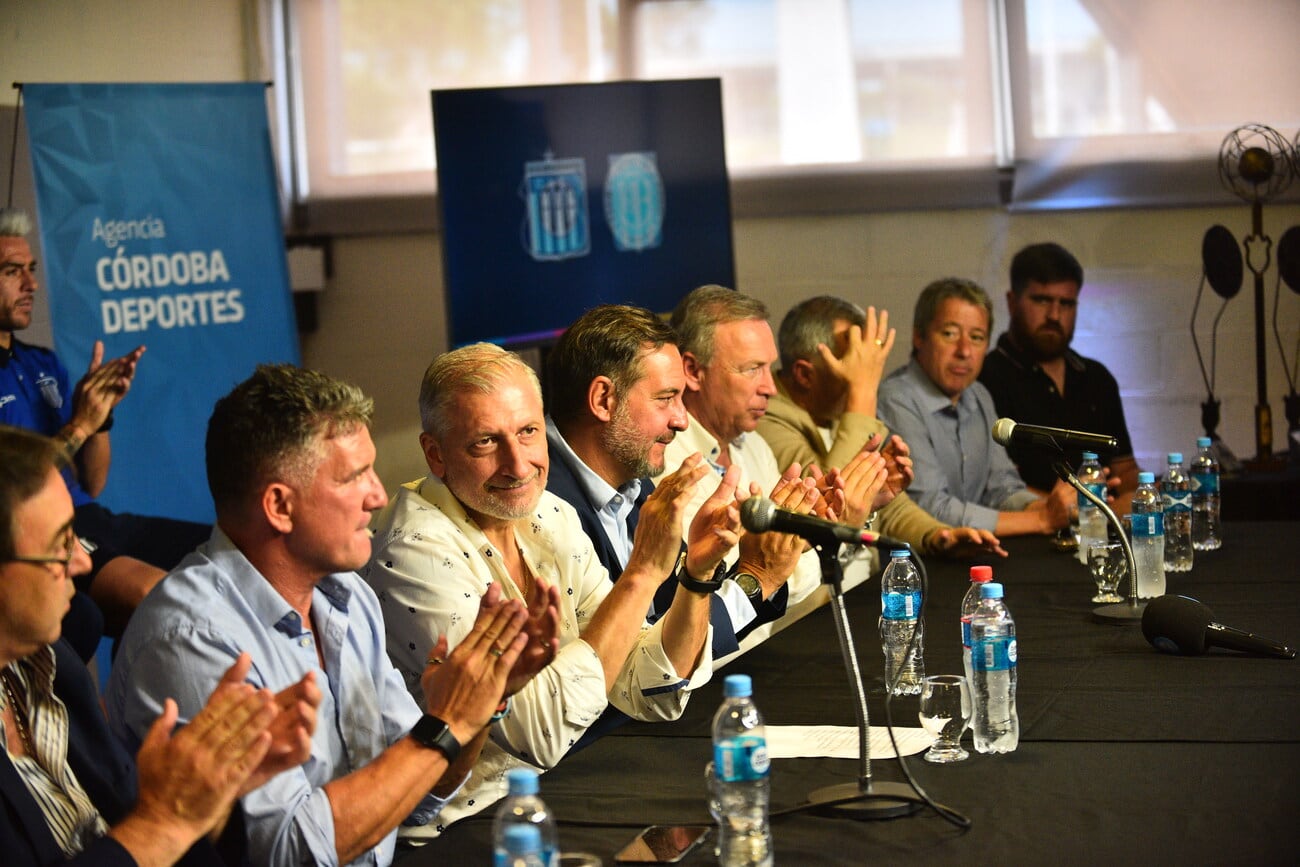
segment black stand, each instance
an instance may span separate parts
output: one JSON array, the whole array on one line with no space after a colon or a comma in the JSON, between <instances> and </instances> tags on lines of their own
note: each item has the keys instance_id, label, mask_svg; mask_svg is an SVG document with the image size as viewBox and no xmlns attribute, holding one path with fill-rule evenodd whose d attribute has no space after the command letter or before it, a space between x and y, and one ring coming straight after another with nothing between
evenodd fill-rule
<instances>
[{"instance_id":1,"label":"black stand","mask_svg":"<svg viewBox=\"0 0 1300 867\"><path fill-rule=\"evenodd\" d=\"M808 799L811 804L832 815L858 819L891 819L915 813L921 809L922 804L908 785L891 782L873 783L869 755L869 718L865 692L843 599L843 570L838 558L839 545L822 544L818 549L822 581L829 589L837 634L845 666L854 695L859 738L860 764L858 781L820 788L810 793Z\"/></svg>"},{"instance_id":2,"label":"black stand","mask_svg":"<svg viewBox=\"0 0 1300 867\"><path fill-rule=\"evenodd\" d=\"M1136 565L1130 542L1123 530L1122 524L1104 499L1096 496L1081 483L1063 460L1058 460L1053 463L1053 468L1059 477L1073 487L1083 496L1099 508L1106 517L1109 525L1115 530L1126 557L1130 581L1129 597L1127 601L1102 605L1093 609L1093 616L1097 619L1106 622L1124 624L1139 624L1146 604L1138 600Z\"/></svg>"}]
</instances>

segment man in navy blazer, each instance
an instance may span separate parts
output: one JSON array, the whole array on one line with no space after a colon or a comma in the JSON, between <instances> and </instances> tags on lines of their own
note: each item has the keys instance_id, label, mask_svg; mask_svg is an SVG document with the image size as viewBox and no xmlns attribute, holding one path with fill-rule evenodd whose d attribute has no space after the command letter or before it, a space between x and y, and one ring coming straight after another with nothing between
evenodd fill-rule
<instances>
[{"instance_id":1,"label":"man in navy blazer","mask_svg":"<svg viewBox=\"0 0 1300 867\"><path fill-rule=\"evenodd\" d=\"M549 355L547 438L552 462L546 488L574 506L598 556L614 581L620 576L632 549L641 506L655 487L650 477L664 471L664 448L688 423L682 399L685 380L675 332L649 310L623 305L602 305L588 311L568 328ZM755 607L745 600L743 617L730 612L722 594L711 599L712 648L715 659L738 650L738 640L759 624L778 618L784 611L784 591ZM675 592L676 580L667 580L661 588L647 617L652 621L664 613Z\"/></svg>"}]
</instances>

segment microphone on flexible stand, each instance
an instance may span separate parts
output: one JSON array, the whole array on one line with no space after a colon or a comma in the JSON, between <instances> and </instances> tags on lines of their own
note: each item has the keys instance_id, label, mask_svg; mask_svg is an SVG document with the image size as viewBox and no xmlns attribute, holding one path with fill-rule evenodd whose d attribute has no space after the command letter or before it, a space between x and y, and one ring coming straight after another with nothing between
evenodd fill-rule
<instances>
[{"instance_id":1,"label":"microphone on flexible stand","mask_svg":"<svg viewBox=\"0 0 1300 867\"><path fill-rule=\"evenodd\" d=\"M1147 605L1142 618L1143 634L1151 645L1162 652L1186 655L1202 655L1212 646L1254 654L1292 660L1296 654L1295 649L1280 642L1215 622L1213 610L1197 600L1179 595L1166 595L1151 600Z\"/></svg>"},{"instance_id":2,"label":"microphone on flexible stand","mask_svg":"<svg viewBox=\"0 0 1300 867\"><path fill-rule=\"evenodd\" d=\"M1062 452L1068 447L1091 451L1112 451L1117 448L1117 441L1113 436L1102 434L1083 432L1051 427L1020 424L1009 418L999 418L992 428L992 437L998 443L1004 446L1031 446L1044 447Z\"/></svg>"},{"instance_id":3,"label":"microphone on flexible stand","mask_svg":"<svg viewBox=\"0 0 1300 867\"><path fill-rule=\"evenodd\" d=\"M768 498L751 497L741 504L741 523L749 533L782 532L800 536L815 546L819 559L822 583L827 587L843 661L854 698L859 744L859 772L857 781L821 787L808 794L808 801L822 812L859 819L889 819L914 814L926 803L946 820L962 827L969 827L969 820L947 807L935 804L915 783L900 751L899 763L912 785L873 781L869 747L870 733L869 714L859 664L843 598L843 569L838 557L841 544L874 546L882 549L911 548L906 543L829 521L780 509ZM891 694L887 683L885 706L888 718ZM915 560L925 583L924 566L916 556ZM916 629L906 652L911 654L916 638ZM928 595L928 585L922 593L922 612ZM893 740L893 724L888 729Z\"/></svg>"},{"instance_id":4,"label":"microphone on flexible stand","mask_svg":"<svg viewBox=\"0 0 1300 867\"><path fill-rule=\"evenodd\" d=\"M1093 612L1095 617L1106 622L1135 624L1142 617L1143 609L1137 594L1136 565L1130 543L1118 518L1103 497L1098 497L1079 481L1063 458L1067 446L1089 451L1113 451L1117 446L1115 438L1109 435L1068 430L1057 428L1020 424L1008 418L1001 418L994 425L991 432L993 439L1003 446L1018 445L1049 449L1061 456L1051 464L1057 476L1075 489L1084 498L1098 507L1118 536L1125 555L1130 578L1130 592L1128 601L1099 606Z\"/></svg>"},{"instance_id":5,"label":"microphone on flexible stand","mask_svg":"<svg viewBox=\"0 0 1300 867\"><path fill-rule=\"evenodd\" d=\"M763 497L750 497L741 504L741 521L746 530L757 533L773 531L796 535L817 546L837 546L841 544L872 547L887 551L902 549L910 550L910 545L902 541L813 516L796 513L778 508L771 499Z\"/></svg>"}]
</instances>

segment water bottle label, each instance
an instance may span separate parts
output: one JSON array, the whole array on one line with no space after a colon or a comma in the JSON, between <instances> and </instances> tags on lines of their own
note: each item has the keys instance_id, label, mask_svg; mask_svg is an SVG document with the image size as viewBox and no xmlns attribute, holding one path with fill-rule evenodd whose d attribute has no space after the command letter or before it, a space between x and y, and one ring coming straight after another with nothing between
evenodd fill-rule
<instances>
[{"instance_id":1,"label":"water bottle label","mask_svg":"<svg viewBox=\"0 0 1300 867\"><path fill-rule=\"evenodd\" d=\"M962 643L964 648L971 648L971 620L968 616L961 619Z\"/></svg>"},{"instance_id":2,"label":"water bottle label","mask_svg":"<svg viewBox=\"0 0 1300 867\"><path fill-rule=\"evenodd\" d=\"M1008 670L1016 666L1018 653L1017 640L1013 637L1003 636L976 641L972 647L972 668L976 671L999 671Z\"/></svg>"},{"instance_id":3,"label":"water bottle label","mask_svg":"<svg viewBox=\"0 0 1300 867\"><path fill-rule=\"evenodd\" d=\"M1133 514L1131 518L1132 534L1135 538L1139 537L1144 538L1164 535L1163 513L1149 513L1147 514Z\"/></svg>"},{"instance_id":4,"label":"water bottle label","mask_svg":"<svg viewBox=\"0 0 1300 867\"><path fill-rule=\"evenodd\" d=\"M1105 500L1105 484L1098 483L1083 486L1100 499ZM1078 508L1082 511L1096 508L1093 502L1084 497L1082 494L1077 494Z\"/></svg>"},{"instance_id":5,"label":"water bottle label","mask_svg":"<svg viewBox=\"0 0 1300 867\"><path fill-rule=\"evenodd\" d=\"M921 592L917 590L909 593L889 592L881 594L882 615L885 619L896 620L906 620L915 619L919 612L921 604Z\"/></svg>"},{"instance_id":6,"label":"water bottle label","mask_svg":"<svg viewBox=\"0 0 1300 867\"><path fill-rule=\"evenodd\" d=\"M751 735L747 735L736 739L722 742L714 745L714 764L716 777L723 782L734 782L751 781L765 778L768 774L770 763L764 738Z\"/></svg>"},{"instance_id":7,"label":"water bottle label","mask_svg":"<svg viewBox=\"0 0 1300 867\"><path fill-rule=\"evenodd\" d=\"M557 854L554 848L543 846L539 853L539 862L546 867L556 867L559 862ZM497 849L494 853L493 863L495 867L509 867L510 861L510 855L503 849Z\"/></svg>"},{"instance_id":8,"label":"water bottle label","mask_svg":"<svg viewBox=\"0 0 1300 867\"><path fill-rule=\"evenodd\" d=\"M1178 493L1163 493L1162 500L1164 511L1190 511L1191 507L1191 500L1190 491L1185 491Z\"/></svg>"},{"instance_id":9,"label":"water bottle label","mask_svg":"<svg viewBox=\"0 0 1300 867\"><path fill-rule=\"evenodd\" d=\"M1209 495L1219 493L1219 480L1217 474L1212 473L1192 474L1192 487L1193 491L1201 495Z\"/></svg>"}]
</instances>

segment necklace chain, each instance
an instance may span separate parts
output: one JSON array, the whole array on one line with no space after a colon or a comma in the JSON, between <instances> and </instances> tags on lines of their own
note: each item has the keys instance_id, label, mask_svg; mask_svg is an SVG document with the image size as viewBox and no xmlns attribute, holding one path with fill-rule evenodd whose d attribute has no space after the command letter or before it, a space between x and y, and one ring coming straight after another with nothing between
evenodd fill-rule
<instances>
[{"instance_id":1,"label":"necklace chain","mask_svg":"<svg viewBox=\"0 0 1300 867\"><path fill-rule=\"evenodd\" d=\"M27 722L26 714L18 699L18 691L15 687L14 681L16 677L12 671L6 667L0 674L0 684L3 688L7 701L13 712L13 717L17 726L19 737L26 751L32 758L36 758L36 753Z\"/></svg>"}]
</instances>

